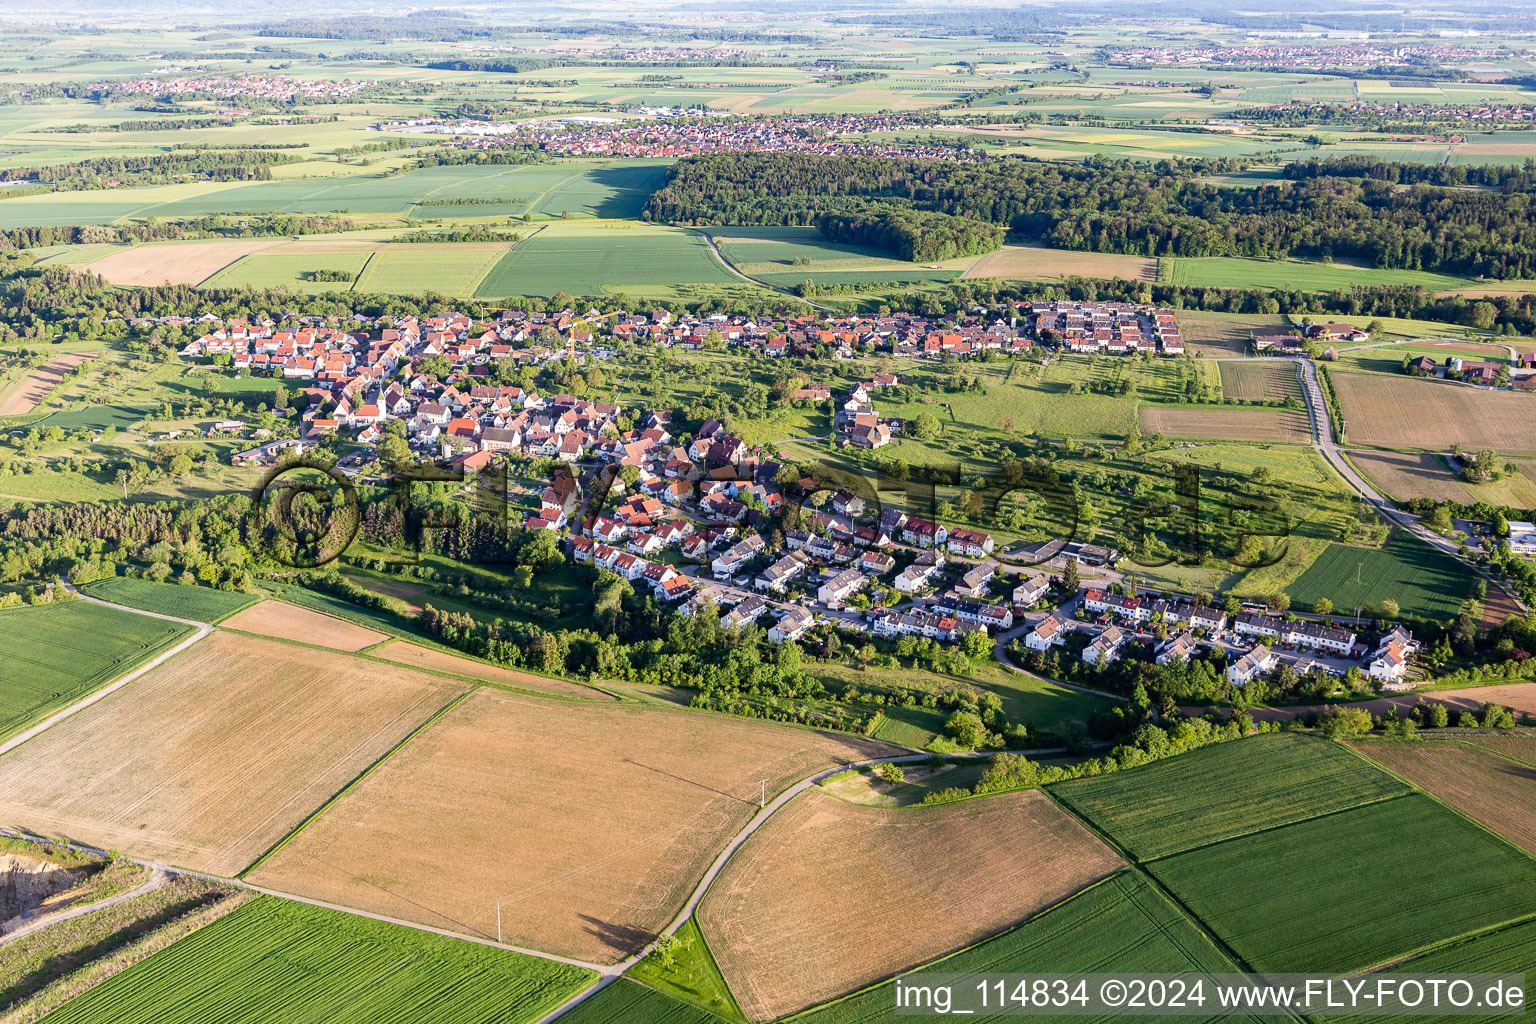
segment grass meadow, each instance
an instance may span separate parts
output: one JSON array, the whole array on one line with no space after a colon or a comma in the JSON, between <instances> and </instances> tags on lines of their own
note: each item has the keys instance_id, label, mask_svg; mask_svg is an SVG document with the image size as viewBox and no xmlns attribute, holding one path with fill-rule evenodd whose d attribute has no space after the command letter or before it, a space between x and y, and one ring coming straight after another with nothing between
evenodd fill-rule
<instances>
[{"instance_id":1,"label":"grass meadow","mask_svg":"<svg viewBox=\"0 0 1536 1024\"><path fill-rule=\"evenodd\" d=\"M1297 607L1310 607L1319 598L1327 598L1341 611L1368 604L1379 606L1383 600L1395 600L1404 614L1439 619L1455 617L1461 605L1471 595L1472 577L1454 558L1396 529L1380 549L1331 543L1308 569L1286 590Z\"/></svg>"},{"instance_id":2,"label":"grass meadow","mask_svg":"<svg viewBox=\"0 0 1536 1024\"><path fill-rule=\"evenodd\" d=\"M82 588L86 594L111 603L186 619L214 623L256 602L258 595L217 590L208 587L161 583L128 577L118 577L89 584Z\"/></svg>"}]
</instances>

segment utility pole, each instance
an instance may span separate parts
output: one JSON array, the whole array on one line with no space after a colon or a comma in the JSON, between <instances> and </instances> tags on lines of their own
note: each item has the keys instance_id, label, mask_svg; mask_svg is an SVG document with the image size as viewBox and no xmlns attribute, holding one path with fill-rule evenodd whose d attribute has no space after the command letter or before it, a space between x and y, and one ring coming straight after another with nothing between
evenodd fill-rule
<instances>
[{"instance_id":1,"label":"utility pole","mask_svg":"<svg viewBox=\"0 0 1536 1024\"><path fill-rule=\"evenodd\" d=\"M502 900L495 900L497 911L497 942L502 944Z\"/></svg>"},{"instance_id":2,"label":"utility pole","mask_svg":"<svg viewBox=\"0 0 1536 1024\"><path fill-rule=\"evenodd\" d=\"M764 809L766 802L766 779L760 781L760 810Z\"/></svg>"}]
</instances>

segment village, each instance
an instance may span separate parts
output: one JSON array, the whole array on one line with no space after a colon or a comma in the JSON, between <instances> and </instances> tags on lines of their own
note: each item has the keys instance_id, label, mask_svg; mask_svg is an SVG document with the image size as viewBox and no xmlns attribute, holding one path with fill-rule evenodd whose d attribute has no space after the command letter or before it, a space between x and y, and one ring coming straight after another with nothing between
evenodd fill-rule
<instances>
[{"instance_id":1,"label":"village","mask_svg":"<svg viewBox=\"0 0 1536 1024\"><path fill-rule=\"evenodd\" d=\"M747 317L628 313L504 311L491 322L460 314L393 318L376 336L335 325L220 324L183 348L182 357L306 384L301 437L280 439L232 456L235 466L264 467L340 435L366 449L343 460L347 473L379 472L365 452L393 435L419 460L435 459L471 475L508 460L551 466L551 478L528 491L517 526L556 534L571 560L615 573L686 616L711 609L726 627L766 626L770 642L792 642L823 623L878 638L920 637L998 654L1066 653L1090 666L1109 666L1139 643L1161 664L1216 655L1229 682L1239 687L1286 664L1298 672L1343 676L1352 669L1385 689L1411 686L1412 636L1398 627L1366 640L1346 625L1255 609L1218 611L1181 596L1137 591L1124 597L1117 551L1069 538L1001 551L991 534L905 513L789 473L773 452L750 447L713 418L685 432L669 410L637 409L495 382L498 365L540 367L557 359L601 362L625 343L691 350L736 346L773 358L820 355L838 360L873 351L918 360L1044 351L1178 357L1185 349L1174 312L1126 303L1022 302L1006 317L979 312L940 323L919 316L798 318L764 324ZM879 373L849 388L808 385L788 396L793 402L830 405L835 445L879 450L909 430L906 421L879 412L880 393L903 383L900 373ZM1346 324L1319 324L1307 331L1318 342L1358 340L1364 333ZM1257 339L1256 348L1299 352L1303 339L1279 334ZM1103 577L1067 585L1085 570Z\"/></svg>"}]
</instances>

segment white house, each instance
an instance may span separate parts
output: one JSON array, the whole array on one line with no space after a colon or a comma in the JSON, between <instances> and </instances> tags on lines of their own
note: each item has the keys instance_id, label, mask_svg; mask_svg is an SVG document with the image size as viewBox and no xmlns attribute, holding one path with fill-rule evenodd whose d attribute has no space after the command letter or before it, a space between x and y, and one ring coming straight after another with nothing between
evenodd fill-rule
<instances>
[{"instance_id":1,"label":"white house","mask_svg":"<svg viewBox=\"0 0 1536 1024\"><path fill-rule=\"evenodd\" d=\"M1064 645L1066 636L1070 629L1066 622L1053 614L1046 616L1032 631L1025 636L1025 647L1031 650L1044 651L1054 646Z\"/></svg>"},{"instance_id":2,"label":"white house","mask_svg":"<svg viewBox=\"0 0 1536 1024\"><path fill-rule=\"evenodd\" d=\"M1277 656L1268 648L1259 644L1227 668L1227 678L1233 685L1242 686L1257 677L1268 674L1276 665L1278 661Z\"/></svg>"},{"instance_id":3,"label":"white house","mask_svg":"<svg viewBox=\"0 0 1536 1024\"><path fill-rule=\"evenodd\" d=\"M817 594L818 600L830 607L839 606L865 585L868 579L855 569L846 569L820 585Z\"/></svg>"}]
</instances>

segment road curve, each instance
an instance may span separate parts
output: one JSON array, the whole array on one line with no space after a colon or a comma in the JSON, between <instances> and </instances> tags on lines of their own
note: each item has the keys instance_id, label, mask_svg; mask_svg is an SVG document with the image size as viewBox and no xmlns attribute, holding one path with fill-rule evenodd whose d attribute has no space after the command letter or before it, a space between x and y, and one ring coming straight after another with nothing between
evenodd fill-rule
<instances>
[{"instance_id":1,"label":"road curve","mask_svg":"<svg viewBox=\"0 0 1536 1024\"><path fill-rule=\"evenodd\" d=\"M787 296L819 310L830 313L838 312L830 307L813 302L786 289L780 288L752 278L739 271L732 263L723 256L712 236L707 231L699 230L698 232L705 240L715 257L729 273L747 283Z\"/></svg>"}]
</instances>

